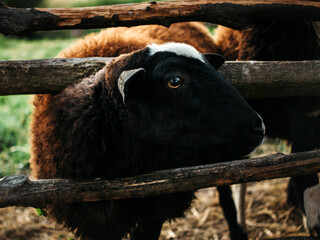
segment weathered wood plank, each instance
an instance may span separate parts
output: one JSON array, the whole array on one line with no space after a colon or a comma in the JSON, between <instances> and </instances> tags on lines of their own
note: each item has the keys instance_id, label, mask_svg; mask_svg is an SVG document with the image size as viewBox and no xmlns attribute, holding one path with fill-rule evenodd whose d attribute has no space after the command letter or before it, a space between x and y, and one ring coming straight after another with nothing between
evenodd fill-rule
<instances>
[{"instance_id":1,"label":"weathered wood plank","mask_svg":"<svg viewBox=\"0 0 320 240\"><path fill-rule=\"evenodd\" d=\"M125 4L95 7L77 8L52 8L18 9L6 7L0 3L0 33L6 34L21 34L41 30L105 28L119 26L131 26L149 24L158 24L166 26L176 22L191 21L201 21L214 23L223 25L237 29L241 29L254 24L262 20L275 19L282 19L285 14L286 19L320 21L320 1L304 0L207 0L193 1L146 2L137 4Z\"/></svg>"},{"instance_id":2,"label":"weathered wood plank","mask_svg":"<svg viewBox=\"0 0 320 240\"><path fill-rule=\"evenodd\" d=\"M6 177L0 180L0 207L13 206L26 206L43 207L55 201L66 202L83 202L113 199L140 198L157 195L174 193L184 191L196 190L202 188L226 185L284 177L307 174L308 173L316 173L320 171L320 150L304 152L287 155L281 154L276 154L258 158L192 167L164 170L130 178L107 180L86 180L56 179L40 180L30 181L25 175L14 175Z\"/></svg>"},{"instance_id":3,"label":"weathered wood plank","mask_svg":"<svg viewBox=\"0 0 320 240\"><path fill-rule=\"evenodd\" d=\"M274 97L297 96L320 96L320 61L295 61L291 62L281 61L272 62L256 61L244 61L226 62L219 71L236 87L241 94L247 98L259 98ZM0 95L17 94L54 93L65 88L67 85L78 82L102 68L112 58L83 58L81 59L58 59L36 60L14 61L0 61Z\"/></svg>"},{"instance_id":4,"label":"weathered wood plank","mask_svg":"<svg viewBox=\"0 0 320 240\"><path fill-rule=\"evenodd\" d=\"M320 61L316 60L311 61L260 61L226 62L219 71L226 77L245 98L258 98L281 97L317 96L320 96Z\"/></svg>"},{"instance_id":5,"label":"weathered wood plank","mask_svg":"<svg viewBox=\"0 0 320 240\"><path fill-rule=\"evenodd\" d=\"M56 59L34 60L10 61L0 61L0 95L17 94L48 93L52 93L57 92L63 89L68 85L78 82L82 79L89 76L105 66L106 62L110 60L110 58L75 58L73 59Z\"/></svg>"}]
</instances>

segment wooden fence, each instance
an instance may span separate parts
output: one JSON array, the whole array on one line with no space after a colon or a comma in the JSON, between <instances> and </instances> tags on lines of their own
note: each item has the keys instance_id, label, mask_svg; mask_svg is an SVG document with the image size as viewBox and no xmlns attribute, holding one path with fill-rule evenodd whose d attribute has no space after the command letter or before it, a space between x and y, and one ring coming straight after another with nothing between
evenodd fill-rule
<instances>
[{"instance_id":1,"label":"wooden fence","mask_svg":"<svg viewBox=\"0 0 320 240\"><path fill-rule=\"evenodd\" d=\"M55 200L70 202L141 197L190 190L196 190L204 187L217 186L318 172L320 171L320 150L287 155L279 154L261 158L185 168L167 170L126 179L106 180L80 181L57 179L30 181L27 176L21 175L9 176L0 180L0 207L11 206L15 205L41 207ZM226 0L201 0L193 1L155 2L97 7L62 9L22 9L8 8L0 3L0 33L7 34L24 34L34 31L41 30L112 27L117 26L132 26L142 24L161 24L167 26L174 22L189 21L204 21L220 24L238 29L242 29L262 20L275 19L282 19L285 11L286 18L293 19L320 21L320 1L278 0ZM221 68L222 72L246 98L258 98L288 96L320 96L320 61L282 62L265 62L249 61L247 62L228 62ZM102 68L109 59L103 58L91 58L89 59L60 59L17 61L0 61L0 95L17 94L52 93L59 91L69 84L78 81ZM67 72L69 78L68 82L64 81Z\"/></svg>"},{"instance_id":2,"label":"wooden fence","mask_svg":"<svg viewBox=\"0 0 320 240\"><path fill-rule=\"evenodd\" d=\"M244 97L249 98L283 97L292 96L320 96L320 61L316 60L312 61L276 61L272 62L256 61L234 61L226 62L219 70L237 89ZM61 90L70 84L75 83L97 71L103 67L111 58L79 58L77 59L58 59L36 60L14 61L0 61L0 69L1 73L0 84L0 95L17 94L53 93Z\"/></svg>"},{"instance_id":3,"label":"wooden fence","mask_svg":"<svg viewBox=\"0 0 320 240\"><path fill-rule=\"evenodd\" d=\"M238 29L242 29L253 25L261 20L276 19L282 19L285 13L286 19L301 20L320 21L320 2L312 0L224 0L191 0L187 1L181 1L159 2L154 1L137 4L126 4L98 7L74 8L65 8L45 9L41 8L31 9L20 9L8 8L0 4L0 32L6 34L21 34L39 30L100 28L120 26L130 26L146 24L158 24L166 26L176 22L189 21L201 21L214 23Z\"/></svg>"}]
</instances>

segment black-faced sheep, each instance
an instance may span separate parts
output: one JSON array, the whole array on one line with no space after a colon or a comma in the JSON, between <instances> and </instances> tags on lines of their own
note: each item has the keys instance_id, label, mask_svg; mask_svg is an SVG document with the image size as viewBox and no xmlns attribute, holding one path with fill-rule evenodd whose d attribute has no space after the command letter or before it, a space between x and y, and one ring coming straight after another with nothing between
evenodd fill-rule
<instances>
[{"instance_id":1,"label":"black-faced sheep","mask_svg":"<svg viewBox=\"0 0 320 240\"><path fill-rule=\"evenodd\" d=\"M261 142L264 130L262 120L240 95L216 70L223 62L223 57L216 55L202 55L191 46L183 44L171 43L160 45L152 44L140 50L116 58L93 77L84 80L78 84L68 87L57 95L39 95L35 96L32 126L33 135L31 163L33 175L38 178L110 178L127 177L157 170L217 162L240 158L248 153ZM192 191L138 199L114 200L91 203L82 203L64 204L58 202L48 207L49 212L58 222L62 223L83 239L120 239L129 232L131 239L158 239L161 228L164 221L183 216L183 212L188 208L194 196Z\"/></svg>"},{"instance_id":2,"label":"black-faced sheep","mask_svg":"<svg viewBox=\"0 0 320 240\"><path fill-rule=\"evenodd\" d=\"M219 27L216 32L215 41L218 53L223 54L227 60L266 60L270 61L279 60L313 60L320 59L320 45L319 26L312 22L288 20L261 22L246 30L238 31L223 27ZM267 129L267 136L271 137L288 139L292 144L292 152L305 151L312 150L320 147L320 97L280 97L269 99L248 99L249 104L260 113L265 122ZM318 178L316 174L293 177L290 180L288 190L288 202L293 204L303 210L303 194L305 189L318 183Z\"/></svg>"}]
</instances>

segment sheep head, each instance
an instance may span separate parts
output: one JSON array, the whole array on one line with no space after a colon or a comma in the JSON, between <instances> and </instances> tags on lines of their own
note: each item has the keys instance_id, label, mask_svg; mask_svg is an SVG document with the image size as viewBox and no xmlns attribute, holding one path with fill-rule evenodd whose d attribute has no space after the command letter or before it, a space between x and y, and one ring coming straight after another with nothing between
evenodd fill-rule
<instances>
[{"instance_id":1,"label":"sheep head","mask_svg":"<svg viewBox=\"0 0 320 240\"><path fill-rule=\"evenodd\" d=\"M264 134L264 128L261 118L247 103L235 89L217 70L224 62L223 56L213 54L203 55L187 44L168 43L163 45L152 44L137 52L122 56L107 67L118 70L115 75L116 79L118 96L121 100L120 114L123 124L123 131L132 142L142 141L146 144L151 144L165 146L174 146L190 148L194 147L208 149L220 155L229 155L229 158L241 157L247 154L262 141Z\"/></svg>"}]
</instances>

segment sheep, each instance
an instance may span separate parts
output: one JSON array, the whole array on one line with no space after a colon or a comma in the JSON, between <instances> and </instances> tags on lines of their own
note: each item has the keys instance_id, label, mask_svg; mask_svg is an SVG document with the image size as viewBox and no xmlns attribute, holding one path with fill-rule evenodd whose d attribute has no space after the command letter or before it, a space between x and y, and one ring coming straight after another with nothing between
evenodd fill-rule
<instances>
[{"instance_id":1,"label":"sheep","mask_svg":"<svg viewBox=\"0 0 320 240\"><path fill-rule=\"evenodd\" d=\"M227 60L265 60L269 61L280 60L313 60L320 59L320 43L319 26L312 22L293 20L283 20L258 22L256 25L245 30L239 31L224 27L219 26L214 37L217 53L223 54ZM274 138L281 138L289 140L292 144L292 152L307 151L320 147L320 97L283 97L268 99L248 99L248 103L261 114L267 127L267 136ZM289 178L287 202L304 211L304 205L303 194L306 188L319 184L318 178L316 174L311 174Z\"/></svg>"},{"instance_id":2,"label":"sheep","mask_svg":"<svg viewBox=\"0 0 320 240\"><path fill-rule=\"evenodd\" d=\"M95 57L99 56L102 57L115 57L121 54L128 53L145 47L149 43L155 43L159 44L172 41L173 42L185 43L194 47L202 53L212 53L217 52L216 46L210 33L206 27L202 24L197 22L188 22L186 23L179 23L173 24L168 28L158 25L153 25L133 27L129 28L125 27L109 28L104 30L97 34L95 33L87 36L72 46L62 51L58 56L61 58L72 58Z\"/></svg>"},{"instance_id":3,"label":"sheep","mask_svg":"<svg viewBox=\"0 0 320 240\"><path fill-rule=\"evenodd\" d=\"M61 52L58 57L68 58L73 57L92 57L96 56L107 57L115 57L121 54L128 53L143 48L149 43L157 43L159 44L171 41L189 44L196 48L200 52L205 53L216 52L217 48L209 31L202 23L192 22L185 23L179 23L173 24L168 28L157 25L141 26L128 28L124 27L112 28L106 29L97 34L92 34L77 42L77 43ZM237 215L236 208L234 204L231 191L227 186L217 188L219 192L220 203L224 211L225 216L229 226L230 234L232 239L247 239L246 233L244 233L237 221Z\"/></svg>"},{"instance_id":4,"label":"sheep","mask_svg":"<svg viewBox=\"0 0 320 240\"><path fill-rule=\"evenodd\" d=\"M59 94L35 95L31 127L32 139L32 152L30 160L33 177L38 178L109 178L129 177L157 170L239 159L247 154L260 144L264 136L264 125L261 118L246 102L225 78L216 71L225 62L221 56L213 54L203 55L190 45L179 43L156 44L161 41L150 39L146 46L137 41L138 46L125 34L117 37L118 47L114 51L121 55L117 57L95 75L67 88ZM88 203L78 203L66 204L57 202L48 206L48 212L57 222L62 223L82 239L120 239L128 233L131 239L158 239L163 222L182 216L194 197L193 192L190 191L140 199L112 200ZM77 54L76 47L85 52L87 42L80 42L59 55L71 57ZM108 44L103 46L96 42L89 46L88 55L92 54L90 46L103 54L110 49ZM112 42L112 37L105 39L92 37L91 39ZM122 45L130 48L130 53L123 54ZM240 239L239 235L231 239Z\"/></svg>"}]
</instances>

